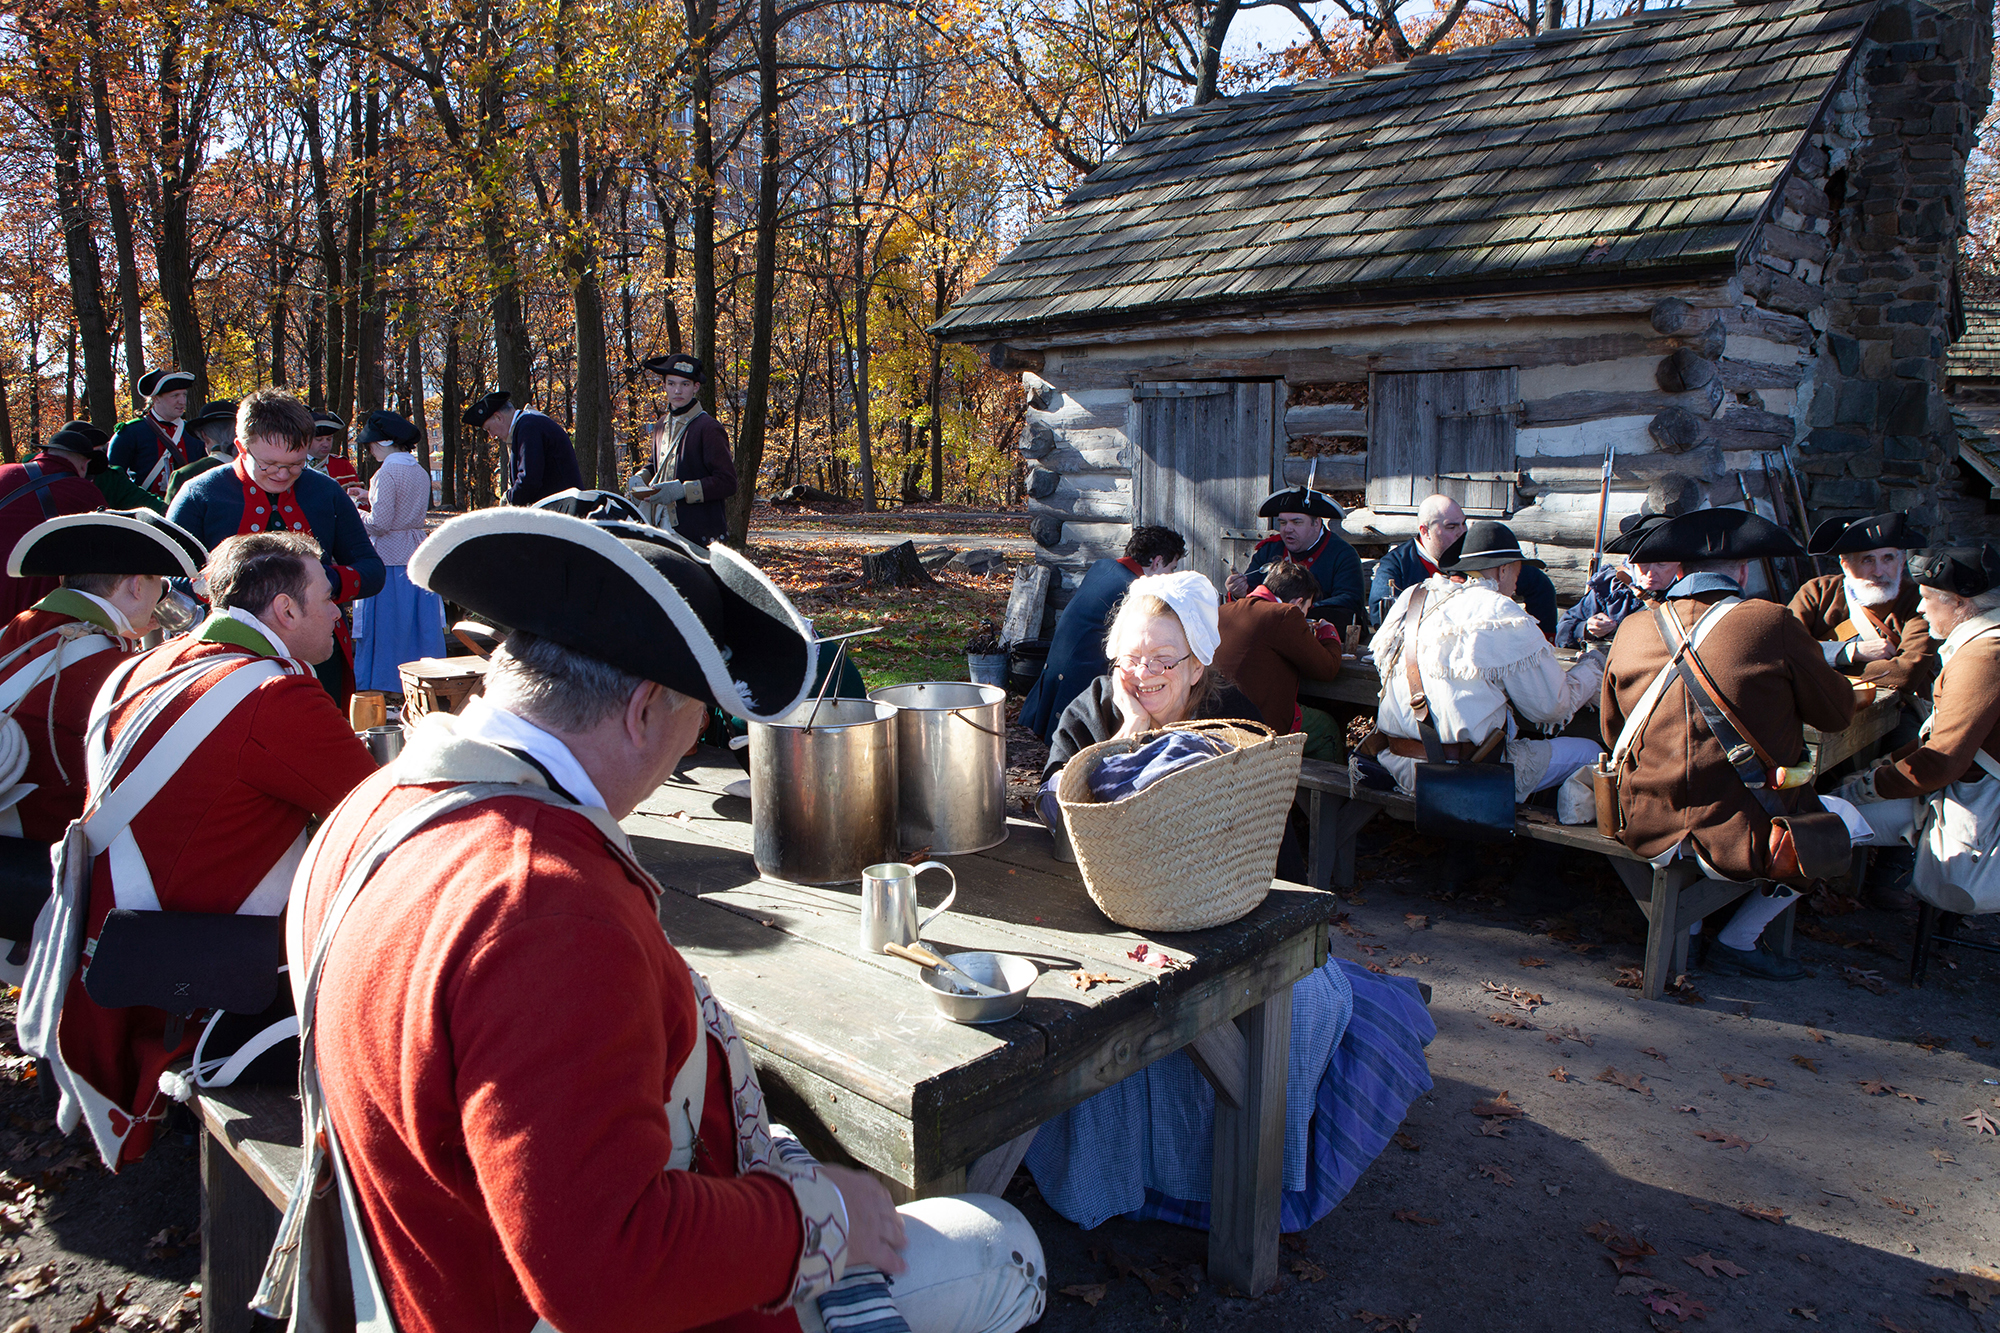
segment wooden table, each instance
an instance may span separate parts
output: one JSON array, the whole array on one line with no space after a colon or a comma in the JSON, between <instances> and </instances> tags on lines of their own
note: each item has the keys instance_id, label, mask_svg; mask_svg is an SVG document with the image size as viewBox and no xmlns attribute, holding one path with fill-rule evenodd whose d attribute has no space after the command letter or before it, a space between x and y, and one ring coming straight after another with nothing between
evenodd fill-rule
<instances>
[{"instance_id":1,"label":"wooden table","mask_svg":"<svg viewBox=\"0 0 2000 1333\"><path fill-rule=\"evenodd\" d=\"M1839 732L1825 733L1809 726L1804 729L1806 747L1814 767L1815 777L1825 776L1846 760L1870 751L1899 724L1905 699L1898 693L1882 693L1870 704L1857 710L1849 726Z\"/></svg>"},{"instance_id":2,"label":"wooden table","mask_svg":"<svg viewBox=\"0 0 2000 1333\"><path fill-rule=\"evenodd\" d=\"M1217 1089L1210 1270L1217 1281L1254 1294L1275 1277L1291 984L1325 961L1331 895L1280 882L1257 910L1231 925L1192 934L1145 936L1112 925L1090 902L1073 866L1055 861L1040 825L1010 820L1007 841L984 853L950 858L959 885L955 906L926 932L926 943L940 950L996 950L1033 958L1043 970L1019 1018L981 1028L954 1024L937 1015L912 966L859 951L859 886L813 888L761 879L752 861L749 802L721 793L739 768L697 766L662 788L623 823L643 864L668 888L660 918L674 943L707 978L749 1044L773 1113L821 1153L834 1150L879 1173L902 1198L1005 1186L1041 1123L1164 1056L1185 1047ZM1145 941L1184 964L1163 973L1131 959L1131 950ZM1068 980L1072 971L1108 974L1119 981L1080 990ZM920 901L933 905L943 893L935 875L925 875Z\"/></svg>"}]
</instances>

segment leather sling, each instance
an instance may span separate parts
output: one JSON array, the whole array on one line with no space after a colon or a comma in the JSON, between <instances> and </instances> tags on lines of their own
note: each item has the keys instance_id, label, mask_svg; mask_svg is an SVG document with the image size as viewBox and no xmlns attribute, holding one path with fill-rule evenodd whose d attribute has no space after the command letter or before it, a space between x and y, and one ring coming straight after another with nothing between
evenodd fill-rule
<instances>
[{"instance_id":1,"label":"leather sling","mask_svg":"<svg viewBox=\"0 0 2000 1333\"><path fill-rule=\"evenodd\" d=\"M1490 842L1510 842L1515 835L1515 778L1512 764L1481 762L1502 741L1504 728L1497 728L1465 759L1456 762L1448 758L1429 709L1417 661L1417 638L1428 590L1421 587L1413 592L1405 616L1407 627L1403 653L1411 710L1416 720L1427 757L1415 765L1414 792L1417 828L1427 836Z\"/></svg>"}]
</instances>

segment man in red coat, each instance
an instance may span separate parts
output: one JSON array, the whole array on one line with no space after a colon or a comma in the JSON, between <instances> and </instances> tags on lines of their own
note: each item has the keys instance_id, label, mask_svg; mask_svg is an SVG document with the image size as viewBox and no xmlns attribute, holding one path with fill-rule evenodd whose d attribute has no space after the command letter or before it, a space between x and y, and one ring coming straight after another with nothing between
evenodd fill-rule
<instances>
[{"instance_id":1,"label":"man in red coat","mask_svg":"<svg viewBox=\"0 0 2000 1333\"><path fill-rule=\"evenodd\" d=\"M991 1196L925 1200L898 1210L871 1175L816 1163L769 1121L756 1075L728 1014L659 928L657 883L638 865L619 823L674 770L713 704L738 717L770 719L805 696L817 659L809 626L771 582L725 547L706 562L658 529L524 508L483 511L449 520L411 558L412 581L512 631L491 660L484 694L459 714L426 716L395 763L357 789L319 833L294 889L287 946L309 1041L303 1090L307 1123L345 1163L344 1199L362 1221L349 1230L357 1308L383 1309L405 1333L554 1326L570 1333L633 1329L848 1327L864 1307L882 1328L1007 1333L1041 1316L1046 1287L1040 1246L1019 1211ZM291 1286L290 1263L311 1264L325 1236L305 1227L279 1235L260 1308L274 1314L313 1294Z\"/></svg>"},{"instance_id":2,"label":"man in red coat","mask_svg":"<svg viewBox=\"0 0 2000 1333\"><path fill-rule=\"evenodd\" d=\"M1342 663L1340 634L1329 626L1320 632L1307 618L1319 594L1318 582L1307 568L1283 560L1266 572L1264 582L1245 596L1222 605L1219 614L1220 643L1212 666L1251 699L1265 723L1281 734L1303 729L1307 737L1306 758L1338 760L1341 748L1333 716L1321 708L1302 708L1298 702L1299 680L1331 681L1338 675Z\"/></svg>"},{"instance_id":3,"label":"man in red coat","mask_svg":"<svg viewBox=\"0 0 2000 1333\"><path fill-rule=\"evenodd\" d=\"M25 761L14 790L0 793L0 801L21 795L0 812L0 956L0 982L19 984L35 917L49 894L49 848L84 810L86 774L84 742L90 708L102 684L153 627L166 576L194 577L207 554L192 537L147 510L64 515L37 525L13 548L6 567L11 575L57 576L61 585L0 630L0 712L12 717L0 730L19 738L8 754Z\"/></svg>"},{"instance_id":4,"label":"man in red coat","mask_svg":"<svg viewBox=\"0 0 2000 1333\"><path fill-rule=\"evenodd\" d=\"M101 434L95 439L72 424L51 436L28 463L0 465L0 549L11 551L25 533L48 518L100 509L106 504L102 492L85 477L89 471L106 467ZM10 620L57 587L57 579L46 576L17 577L10 574L0 581L0 615Z\"/></svg>"},{"instance_id":5,"label":"man in red coat","mask_svg":"<svg viewBox=\"0 0 2000 1333\"><path fill-rule=\"evenodd\" d=\"M310 819L325 815L376 766L311 671L331 653L337 615L315 541L301 533L272 532L230 538L219 544L204 570L214 613L197 631L128 660L106 683L91 721L106 728L89 755L88 819L65 842L64 858L79 853L78 834L88 838L88 881L71 861L58 866L58 893L39 920L21 1003L21 1041L50 1062L61 1095L57 1121L66 1131L85 1121L106 1164L114 1169L143 1155L165 1110L159 1075L192 1050L196 1034L180 1017L142 1005L107 1010L90 998L73 947L78 924L94 942L111 909L274 916L283 911Z\"/></svg>"}]
</instances>

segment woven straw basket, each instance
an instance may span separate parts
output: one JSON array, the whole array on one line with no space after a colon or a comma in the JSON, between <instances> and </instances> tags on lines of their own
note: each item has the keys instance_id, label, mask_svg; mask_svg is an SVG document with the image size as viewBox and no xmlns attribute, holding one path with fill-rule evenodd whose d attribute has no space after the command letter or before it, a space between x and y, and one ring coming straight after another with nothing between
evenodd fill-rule
<instances>
[{"instance_id":1,"label":"woven straw basket","mask_svg":"<svg viewBox=\"0 0 2000 1333\"><path fill-rule=\"evenodd\" d=\"M1254 909L1268 893L1300 772L1304 735L1276 736L1269 727L1246 721L1213 720L1175 724L1165 729L1216 737L1236 747L1232 752L1169 774L1141 792L1114 802L1098 802L1090 792L1088 777L1105 758L1129 752L1164 734L1161 730L1095 744L1079 752L1062 770L1056 791L1082 876L1092 900L1111 920L1134 930L1197 931L1234 921Z\"/></svg>"}]
</instances>

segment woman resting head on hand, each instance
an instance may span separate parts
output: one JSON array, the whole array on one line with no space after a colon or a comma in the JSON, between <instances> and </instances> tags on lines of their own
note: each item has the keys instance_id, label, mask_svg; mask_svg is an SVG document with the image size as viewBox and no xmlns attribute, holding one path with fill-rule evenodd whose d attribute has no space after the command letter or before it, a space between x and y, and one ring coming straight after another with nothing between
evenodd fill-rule
<instances>
[{"instance_id":1,"label":"woman resting head on hand","mask_svg":"<svg viewBox=\"0 0 2000 1333\"><path fill-rule=\"evenodd\" d=\"M1219 593L1206 577L1188 571L1135 579L1113 614L1105 643L1112 667L1072 702L1057 724L1043 774L1045 781L1079 750L1100 741L1133 735L1194 718L1236 718L1263 721L1254 706L1211 667L1219 642Z\"/></svg>"}]
</instances>

